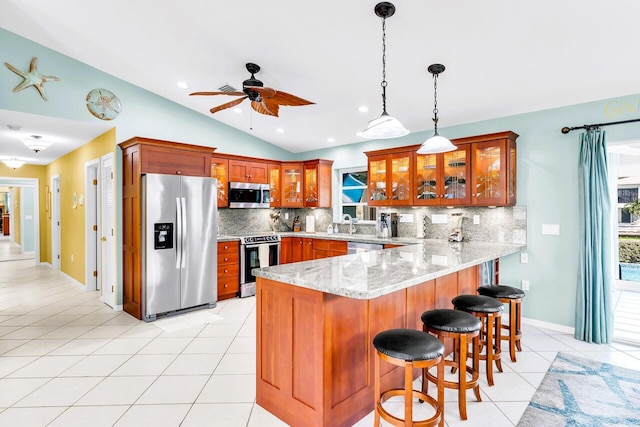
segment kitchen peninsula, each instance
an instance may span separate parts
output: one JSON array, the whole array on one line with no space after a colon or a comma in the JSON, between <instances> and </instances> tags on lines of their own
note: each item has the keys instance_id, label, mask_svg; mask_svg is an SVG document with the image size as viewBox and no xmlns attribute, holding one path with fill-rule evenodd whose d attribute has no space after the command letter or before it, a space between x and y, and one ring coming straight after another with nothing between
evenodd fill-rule
<instances>
[{"instance_id":1,"label":"kitchen peninsula","mask_svg":"<svg viewBox=\"0 0 640 427\"><path fill-rule=\"evenodd\" d=\"M472 242L454 243L438 240L424 240L423 243L378 251L366 252L253 270L257 280L257 309L256 402L292 426L350 426L373 410L373 369L374 351L371 342L376 333L393 328L421 329L420 316L424 311L435 308L451 308L451 298L463 293L475 293L478 281L478 264L521 251L526 246L517 244ZM387 365L383 368L382 389L402 384L402 370Z\"/></svg>"}]
</instances>

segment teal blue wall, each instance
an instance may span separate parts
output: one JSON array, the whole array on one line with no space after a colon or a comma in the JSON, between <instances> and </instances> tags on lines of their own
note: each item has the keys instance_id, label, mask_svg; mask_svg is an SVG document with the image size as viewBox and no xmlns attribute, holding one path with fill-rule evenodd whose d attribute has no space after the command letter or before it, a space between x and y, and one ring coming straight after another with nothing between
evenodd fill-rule
<instances>
[{"instance_id":1,"label":"teal blue wall","mask_svg":"<svg viewBox=\"0 0 640 427\"><path fill-rule=\"evenodd\" d=\"M22 249L23 253L30 253L35 251L35 228L34 224L37 213L35 209L35 188L31 186L21 188L21 202L20 207L21 221L20 221L22 232L21 230Z\"/></svg>"},{"instance_id":2,"label":"teal blue wall","mask_svg":"<svg viewBox=\"0 0 640 427\"><path fill-rule=\"evenodd\" d=\"M529 264L520 264L517 255L504 258L501 264L501 281L518 284L522 278L529 280L531 287L524 303L523 313L525 317L573 327L578 263L577 182L578 130L567 135L560 134L561 127L639 118L640 94L622 94L619 98L512 116L440 129L440 133L452 138L509 130L518 133L518 205L527 206L528 220L527 236ZM0 59L25 70L32 56L39 57L41 73L59 76L63 81L45 84L50 101L44 103L33 88L13 95L10 90L21 80L8 70L0 70L0 108L83 121L97 120L86 111L84 99L89 89L103 86L118 94L123 103L123 112L113 123L117 128L118 143L136 135L217 147L220 152L286 160L297 159L325 158L334 160L334 169L367 165L363 151L421 143L430 132L418 132L396 140L370 141L303 153L296 155L238 131L200 114L10 33L0 29ZM635 124L606 127L608 142L640 138L640 126ZM560 236L541 235L541 226L546 223L560 225Z\"/></svg>"}]
</instances>

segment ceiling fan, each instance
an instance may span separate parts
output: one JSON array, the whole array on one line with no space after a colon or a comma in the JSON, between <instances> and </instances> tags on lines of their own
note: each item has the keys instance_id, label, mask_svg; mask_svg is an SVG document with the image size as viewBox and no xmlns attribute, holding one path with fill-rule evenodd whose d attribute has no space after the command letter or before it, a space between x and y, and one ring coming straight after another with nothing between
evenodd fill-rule
<instances>
[{"instance_id":1,"label":"ceiling fan","mask_svg":"<svg viewBox=\"0 0 640 427\"><path fill-rule=\"evenodd\" d=\"M190 96L197 95L211 96L212 95L219 95L242 96L242 97L210 109L211 114L219 111L233 107L241 103L244 99L248 98L251 102L251 106L256 112L267 115L278 117L279 106L300 106L309 105L314 103L285 92L280 91L264 86L263 82L255 78L254 74L260 71L260 67L253 63L246 63L246 69L251 73L251 77L243 82L243 92L236 91L230 92L219 91L215 92L195 92L190 94Z\"/></svg>"}]
</instances>

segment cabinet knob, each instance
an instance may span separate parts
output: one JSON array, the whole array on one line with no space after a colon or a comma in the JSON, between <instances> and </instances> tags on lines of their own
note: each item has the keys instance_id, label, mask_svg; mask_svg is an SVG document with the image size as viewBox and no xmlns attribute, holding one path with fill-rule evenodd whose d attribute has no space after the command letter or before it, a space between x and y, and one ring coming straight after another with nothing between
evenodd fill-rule
<instances>
[{"instance_id":1,"label":"cabinet knob","mask_svg":"<svg viewBox=\"0 0 640 427\"><path fill-rule=\"evenodd\" d=\"M228 256L227 258L226 256L224 259L225 262L229 260Z\"/></svg>"},{"instance_id":2,"label":"cabinet knob","mask_svg":"<svg viewBox=\"0 0 640 427\"><path fill-rule=\"evenodd\" d=\"M226 273L228 273L228 270L226 269L223 271Z\"/></svg>"},{"instance_id":3,"label":"cabinet knob","mask_svg":"<svg viewBox=\"0 0 640 427\"><path fill-rule=\"evenodd\" d=\"M225 250L229 248L228 247L226 244L224 247Z\"/></svg>"},{"instance_id":4,"label":"cabinet knob","mask_svg":"<svg viewBox=\"0 0 640 427\"><path fill-rule=\"evenodd\" d=\"M228 284L224 284L224 288L227 288L228 286Z\"/></svg>"},{"instance_id":5,"label":"cabinet knob","mask_svg":"<svg viewBox=\"0 0 640 427\"><path fill-rule=\"evenodd\" d=\"M181 171L176 171L177 176L178 175L181 175Z\"/></svg>"}]
</instances>

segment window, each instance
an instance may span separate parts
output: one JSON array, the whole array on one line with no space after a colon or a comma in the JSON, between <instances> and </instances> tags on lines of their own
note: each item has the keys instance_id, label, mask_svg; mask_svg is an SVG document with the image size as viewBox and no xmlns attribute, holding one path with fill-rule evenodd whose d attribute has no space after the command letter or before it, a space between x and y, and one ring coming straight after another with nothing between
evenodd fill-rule
<instances>
[{"instance_id":1,"label":"window","mask_svg":"<svg viewBox=\"0 0 640 427\"><path fill-rule=\"evenodd\" d=\"M638 188L618 188L618 203L630 203L635 202L638 198Z\"/></svg>"},{"instance_id":2,"label":"window","mask_svg":"<svg viewBox=\"0 0 640 427\"><path fill-rule=\"evenodd\" d=\"M349 214L352 218L356 218L360 221L371 221L375 220L375 208L367 207L367 188L368 176L366 167L359 168L340 169L340 198L338 212L341 220L345 214Z\"/></svg>"}]
</instances>

